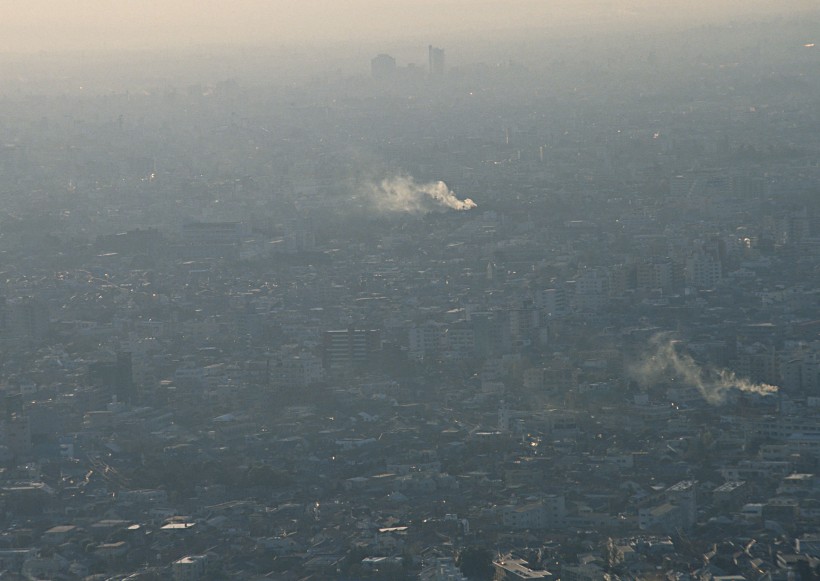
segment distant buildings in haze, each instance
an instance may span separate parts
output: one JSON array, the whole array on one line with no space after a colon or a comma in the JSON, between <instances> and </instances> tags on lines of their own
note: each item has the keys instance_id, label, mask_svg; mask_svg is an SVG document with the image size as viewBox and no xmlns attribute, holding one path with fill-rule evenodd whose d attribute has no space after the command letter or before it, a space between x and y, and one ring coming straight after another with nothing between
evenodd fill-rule
<instances>
[{"instance_id":1,"label":"distant buildings in haze","mask_svg":"<svg viewBox=\"0 0 820 581\"><path fill-rule=\"evenodd\" d=\"M371 59L371 75L373 79L381 80L394 77L397 71L396 59L392 56L385 53L381 53ZM442 77L445 73L445 49L428 45L428 74L432 77ZM409 64L406 68L410 70L419 70L415 65Z\"/></svg>"}]
</instances>

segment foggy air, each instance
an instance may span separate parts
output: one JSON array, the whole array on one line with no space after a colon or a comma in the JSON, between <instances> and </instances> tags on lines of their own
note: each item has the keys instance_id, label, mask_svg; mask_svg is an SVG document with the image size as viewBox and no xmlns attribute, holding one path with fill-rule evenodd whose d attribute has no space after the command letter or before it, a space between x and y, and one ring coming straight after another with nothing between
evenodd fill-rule
<instances>
[{"instance_id":1,"label":"foggy air","mask_svg":"<svg viewBox=\"0 0 820 581\"><path fill-rule=\"evenodd\" d=\"M0 39L0 578L12 580L508 580L806 580L820 577L820 11L815 2L479 1L239 1L232 3L34 1L4 9Z\"/></svg>"}]
</instances>

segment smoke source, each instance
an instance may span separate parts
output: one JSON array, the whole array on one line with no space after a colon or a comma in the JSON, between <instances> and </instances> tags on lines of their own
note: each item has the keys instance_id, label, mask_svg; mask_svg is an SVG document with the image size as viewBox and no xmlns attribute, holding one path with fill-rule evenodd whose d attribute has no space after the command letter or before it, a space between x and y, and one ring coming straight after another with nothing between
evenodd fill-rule
<instances>
[{"instance_id":1,"label":"smoke source","mask_svg":"<svg viewBox=\"0 0 820 581\"><path fill-rule=\"evenodd\" d=\"M776 386L754 383L742 378L737 377L735 373L725 369L709 368L700 367L688 354L678 352L676 345L666 334L656 335L651 341L653 353L631 369L631 376L642 385L648 385L675 377L696 388L709 403L716 405L723 403L731 390L735 390L767 396L776 394L778 390Z\"/></svg>"},{"instance_id":2,"label":"smoke source","mask_svg":"<svg viewBox=\"0 0 820 581\"><path fill-rule=\"evenodd\" d=\"M378 210L389 212L408 212L415 213L428 212L439 209L469 210L477 206L470 198L459 200L443 181L420 184L416 183L412 177L404 176L382 180L379 184L371 185L370 197Z\"/></svg>"}]
</instances>

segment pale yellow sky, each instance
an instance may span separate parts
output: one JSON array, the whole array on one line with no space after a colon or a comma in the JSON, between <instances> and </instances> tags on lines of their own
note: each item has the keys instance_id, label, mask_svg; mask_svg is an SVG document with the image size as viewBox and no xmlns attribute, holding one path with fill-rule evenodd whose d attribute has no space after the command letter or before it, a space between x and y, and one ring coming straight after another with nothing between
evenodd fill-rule
<instances>
[{"instance_id":1,"label":"pale yellow sky","mask_svg":"<svg viewBox=\"0 0 820 581\"><path fill-rule=\"evenodd\" d=\"M552 28L585 23L592 27L628 27L657 22L661 24L692 19L703 20L737 18L769 11L787 15L818 8L816 0L507 0L115 0L0 0L0 52L56 51L65 49L108 50L124 48L149 49L203 45L274 44L323 41L362 41L425 36L436 42L449 33L518 28Z\"/></svg>"}]
</instances>

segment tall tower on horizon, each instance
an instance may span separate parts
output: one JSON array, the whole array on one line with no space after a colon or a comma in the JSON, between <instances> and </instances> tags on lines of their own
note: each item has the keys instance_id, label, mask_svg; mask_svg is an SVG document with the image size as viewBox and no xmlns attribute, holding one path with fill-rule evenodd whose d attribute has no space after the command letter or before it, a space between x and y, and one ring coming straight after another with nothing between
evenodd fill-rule
<instances>
[{"instance_id":1,"label":"tall tower on horizon","mask_svg":"<svg viewBox=\"0 0 820 581\"><path fill-rule=\"evenodd\" d=\"M429 72L431 76L443 76L445 71L445 53L444 49L435 47L433 45L429 45L428 50L428 60Z\"/></svg>"}]
</instances>

